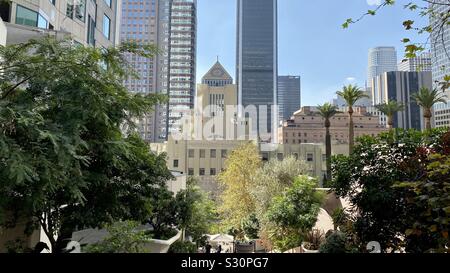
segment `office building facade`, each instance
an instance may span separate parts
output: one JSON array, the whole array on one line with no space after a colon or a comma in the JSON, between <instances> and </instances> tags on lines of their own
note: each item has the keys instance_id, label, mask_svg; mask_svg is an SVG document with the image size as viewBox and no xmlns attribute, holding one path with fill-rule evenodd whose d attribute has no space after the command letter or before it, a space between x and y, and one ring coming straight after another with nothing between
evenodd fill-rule
<instances>
[{"instance_id":1,"label":"office building facade","mask_svg":"<svg viewBox=\"0 0 450 273\"><path fill-rule=\"evenodd\" d=\"M180 132L182 128L181 120L184 116L189 115L194 107L194 103L196 80L196 49L197 7L196 0L172 0L170 11L170 21L169 70L169 83L168 87L169 93L168 116L168 124L167 128L168 134L175 134Z\"/></svg>"},{"instance_id":2,"label":"office building facade","mask_svg":"<svg viewBox=\"0 0 450 273\"><path fill-rule=\"evenodd\" d=\"M433 30L430 37L431 45L432 70L434 87L438 87L438 83L444 81L444 75L450 75L450 24L442 24L442 18L450 12L450 8L448 4L448 0L437 0L430 2L429 6L433 11L430 15L430 24ZM446 94L450 99L450 90L447 90Z\"/></svg>"},{"instance_id":3,"label":"office building facade","mask_svg":"<svg viewBox=\"0 0 450 273\"><path fill-rule=\"evenodd\" d=\"M395 47L386 47L377 47L369 49L368 59L367 84L367 89L372 99L372 104L375 105L380 104L380 100L373 92L373 78L380 75L385 72L397 71L397 53Z\"/></svg>"},{"instance_id":4,"label":"office building facade","mask_svg":"<svg viewBox=\"0 0 450 273\"><path fill-rule=\"evenodd\" d=\"M401 61L398 65L398 71L413 72L425 72L432 71L432 68L431 53L427 52L425 52L414 58L405 59Z\"/></svg>"},{"instance_id":5,"label":"office building facade","mask_svg":"<svg viewBox=\"0 0 450 273\"><path fill-rule=\"evenodd\" d=\"M279 111L271 109L277 105L277 64L278 60L277 53L277 0L237 0L237 50L236 79L238 87L238 104L244 107L251 106L255 106L259 112L258 121L254 123L252 130L257 131L259 136L263 141L272 142L276 141L277 116ZM241 116L246 114L241 112Z\"/></svg>"},{"instance_id":6,"label":"office building facade","mask_svg":"<svg viewBox=\"0 0 450 273\"><path fill-rule=\"evenodd\" d=\"M278 92L277 96L278 110L278 123L279 125L286 120L290 119L294 113L300 109L301 105L301 80L300 76L278 76Z\"/></svg>"},{"instance_id":7,"label":"office building facade","mask_svg":"<svg viewBox=\"0 0 450 273\"><path fill-rule=\"evenodd\" d=\"M0 15L5 24L7 29L6 38L6 44L13 44L25 42L33 38L44 37L48 35L53 35L59 38L70 38L73 42L87 46L92 46L100 48L104 48L118 44L119 40L119 16L121 9L121 4L120 0L100 0L96 1L78 0L61 0L37 1L14 0L0 2Z\"/></svg>"},{"instance_id":8,"label":"office building facade","mask_svg":"<svg viewBox=\"0 0 450 273\"><path fill-rule=\"evenodd\" d=\"M373 92L381 101L381 103L386 103L390 100L394 100L405 105L405 110L397 113L394 117L394 127L397 128L423 130L425 126L423 116L423 111L419 105L412 99L412 95L417 92L423 87L432 89L432 77L431 72L408 72L395 71L384 73L373 80L376 84Z\"/></svg>"},{"instance_id":9,"label":"office building facade","mask_svg":"<svg viewBox=\"0 0 450 273\"><path fill-rule=\"evenodd\" d=\"M139 42L156 44L160 50L159 54L153 58L145 58L129 55L128 60L139 76L139 79L131 78L124 83L131 92L156 93L166 95L169 99L168 103L156 106L154 111L148 114L138 122L138 129L143 139L149 142L162 142L167 140L168 135L172 132L178 133L180 129L179 120L193 109L194 104L195 86L196 44L196 0L156 0L146 1L124 0L122 19L121 40L134 40Z\"/></svg>"}]
</instances>

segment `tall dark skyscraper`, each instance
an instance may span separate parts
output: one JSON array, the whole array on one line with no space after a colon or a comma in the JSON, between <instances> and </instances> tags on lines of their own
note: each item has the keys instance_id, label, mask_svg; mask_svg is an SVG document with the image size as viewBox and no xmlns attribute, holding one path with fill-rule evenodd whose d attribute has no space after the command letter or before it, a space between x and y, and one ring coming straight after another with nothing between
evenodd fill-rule
<instances>
[{"instance_id":1,"label":"tall dark skyscraper","mask_svg":"<svg viewBox=\"0 0 450 273\"><path fill-rule=\"evenodd\" d=\"M271 112L271 107L277 103L277 0L238 0L237 15L237 71L238 99L239 105L246 107L252 104L261 110L260 106L267 106L267 111L259 114L258 122L252 122L262 140L276 142L276 128L278 120L278 111Z\"/></svg>"},{"instance_id":2,"label":"tall dark skyscraper","mask_svg":"<svg viewBox=\"0 0 450 273\"><path fill-rule=\"evenodd\" d=\"M296 111L300 110L301 106L301 87L300 76L278 76L278 93L277 97L278 107L278 117L279 123L291 118Z\"/></svg>"}]
</instances>

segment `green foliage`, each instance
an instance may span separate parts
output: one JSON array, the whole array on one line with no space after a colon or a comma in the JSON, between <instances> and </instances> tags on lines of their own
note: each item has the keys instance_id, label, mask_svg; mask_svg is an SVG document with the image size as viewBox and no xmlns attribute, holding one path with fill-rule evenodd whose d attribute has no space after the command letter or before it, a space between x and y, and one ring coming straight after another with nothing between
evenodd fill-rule
<instances>
[{"instance_id":1,"label":"green foliage","mask_svg":"<svg viewBox=\"0 0 450 273\"><path fill-rule=\"evenodd\" d=\"M403 104L398 102L394 100L389 100L388 103L384 103L376 106L377 109L388 117L388 125L391 126L393 125L393 119L394 115L398 112L404 111L405 107Z\"/></svg>"},{"instance_id":2,"label":"green foliage","mask_svg":"<svg viewBox=\"0 0 450 273\"><path fill-rule=\"evenodd\" d=\"M353 107L358 100L368 97L358 86L354 86L350 84L351 85L345 86L343 87L342 91L337 91L336 94L344 99L349 107Z\"/></svg>"},{"instance_id":3,"label":"green foliage","mask_svg":"<svg viewBox=\"0 0 450 273\"><path fill-rule=\"evenodd\" d=\"M442 103L446 103L446 102L445 98L447 97L438 90L437 89L431 90L425 87L423 87L418 91L420 92L412 94L412 99L416 101L418 105L424 108L425 109L431 109L434 105L435 104L440 102Z\"/></svg>"},{"instance_id":4,"label":"green foliage","mask_svg":"<svg viewBox=\"0 0 450 273\"><path fill-rule=\"evenodd\" d=\"M250 218L245 219L242 224L242 228L247 238L252 239L258 239L258 234L260 229L260 225L258 220L255 214L253 214L248 217Z\"/></svg>"},{"instance_id":5,"label":"green foliage","mask_svg":"<svg viewBox=\"0 0 450 273\"><path fill-rule=\"evenodd\" d=\"M326 103L322 105L319 105L317 108L319 112L319 113L324 119L328 120L338 113L339 113L338 108L338 107L333 105L330 103Z\"/></svg>"},{"instance_id":6,"label":"green foliage","mask_svg":"<svg viewBox=\"0 0 450 273\"><path fill-rule=\"evenodd\" d=\"M218 220L216 205L208 196L205 192L201 191L197 185L197 181L192 178L189 179L187 188L188 189L177 194L178 206L179 210L180 228L186 229L186 235L191 236L194 242L200 247L205 242L204 234L209 234L212 229L213 224Z\"/></svg>"},{"instance_id":7,"label":"green foliage","mask_svg":"<svg viewBox=\"0 0 450 273\"><path fill-rule=\"evenodd\" d=\"M195 253L199 252L197 250L196 244L186 241L178 241L171 245L171 246L168 252L169 253L188 254Z\"/></svg>"},{"instance_id":8,"label":"green foliage","mask_svg":"<svg viewBox=\"0 0 450 273\"><path fill-rule=\"evenodd\" d=\"M139 225L139 223L131 221L126 221L124 222L117 222L107 227L108 235L105 239L97 243L89 245L82 250L83 252L92 253L143 253L144 251L143 244L148 242L152 238L143 231L138 231L137 228Z\"/></svg>"},{"instance_id":9,"label":"green foliage","mask_svg":"<svg viewBox=\"0 0 450 273\"><path fill-rule=\"evenodd\" d=\"M334 232L327 237L324 243L320 246L319 251L321 253L328 253L335 254L346 253L347 251L346 246L347 238L345 234L345 233L339 231L335 232Z\"/></svg>"},{"instance_id":10,"label":"green foliage","mask_svg":"<svg viewBox=\"0 0 450 273\"><path fill-rule=\"evenodd\" d=\"M448 142L447 147L446 154L431 153L427 156L426 165L421 164L417 162L418 158L413 158L411 164L425 168L418 172L424 174L417 179L410 181L399 183L395 186L402 188L410 189L407 200L409 205L415 207L419 212L417 216L412 220L412 225L404 232L411 247L417 252L449 252L448 247L449 242L450 200L450 132L446 136Z\"/></svg>"},{"instance_id":11,"label":"green foliage","mask_svg":"<svg viewBox=\"0 0 450 273\"><path fill-rule=\"evenodd\" d=\"M53 236L58 235L60 239L68 239L75 227L97 227L123 219L144 220L152 209L155 199L151 200L154 191L163 191L167 180L172 177L166 166L164 156L157 156L149 152L147 144L134 134L134 119L150 112L155 104L165 101L160 96L129 93L122 84L124 80L134 73L127 68L124 54L139 51L152 55L151 46L135 46L131 51L129 44L103 50L96 48L71 45L70 41L59 41L50 37L39 41L33 40L23 44L0 47L0 170L0 215L10 211L15 216L30 219L30 230L40 224L50 239L53 250L59 249ZM3 217L1 225L17 221L16 217Z\"/></svg>"},{"instance_id":12,"label":"green foliage","mask_svg":"<svg viewBox=\"0 0 450 273\"><path fill-rule=\"evenodd\" d=\"M325 238L325 234L320 230L316 229L314 229L307 233L306 234L304 241L305 241L303 245L306 249L311 250L319 250L320 245L324 242Z\"/></svg>"},{"instance_id":13,"label":"green foliage","mask_svg":"<svg viewBox=\"0 0 450 273\"><path fill-rule=\"evenodd\" d=\"M267 212L267 219L271 222L270 236L276 248L283 251L287 250L292 247L299 247L304 238L305 234L313 228L317 220L317 218L324 195L316 190L317 184L317 180L306 176L301 176L294 181L293 185L282 194L274 198L272 204Z\"/></svg>"},{"instance_id":14,"label":"green foliage","mask_svg":"<svg viewBox=\"0 0 450 273\"><path fill-rule=\"evenodd\" d=\"M286 189L292 187L294 181L297 177L308 173L308 167L305 162L298 160L293 157L287 157L281 161L274 159L271 160L258 169L253 179L254 186L251 190L251 193L255 201L255 214L258 221L259 229L258 237L262 239L267 245L271 246L271 241L269 237L269 231L271 228L271 224L266 215L267 211L271 205L274 198L275 197L282 194Z\"/></svg>"},{"instance_id":15,"label":"green foliage","mask_svg":"<svg viewBox=\"0 0 450 273\"><path fill-rule=\"evenodd\" d=\"M221 197L222 201L219 210L224 228L226 229L233 228L241 230L242 221L251 215L255 210L255 200L251 194L251 192L254 187L254 177L257 171L260 167L262 163L260 157L258 149L254 143L248 143L242 145L231 152L225 163L226 169L218 175L218 180L225 188Z\"/></svg>"},{"instance_id":16,"label":"green foliage","mask_svg":"<svg viewBox=\"0 0 450 273\"><path fill-rule=\"evenodd\" d=\"M437 195L442 199L440 204L428 204L428 195L422 197L422 201L427 200L425 205L417 201L411 203L407 200L412 201L411 192L397 185L397 181L406 181L401 186L408 187L416 187L418 181L427 176L426 168L431 146L434 151L449 151L450 142L443 142L447 135L443 130L434 130L426 133L422 133L412 130L410 131L400 131L397 138L392 132L382 134L375 138L370 137L362 138L354 153L349 157L335 157L333 168L334 175L333 183L335 192L342 197L348 197L354 208L356 217L352 228L363 246L370 241L379 241L385 251L389 249L395 250L405 247L408 252L422 252L438 244L437 242L423 232L421 238L413 238L404 232L409 229L433 206L440 212L445 208L446 192L437 189L445 188L443 184L424 183L436 196L430 197L432 202ZM445 230L439 230L440 234L445 237ZM438 183L445 183L445 179L440 178ZM404 236L407 240L401 240Z\"/></svg>"}]
</instances>

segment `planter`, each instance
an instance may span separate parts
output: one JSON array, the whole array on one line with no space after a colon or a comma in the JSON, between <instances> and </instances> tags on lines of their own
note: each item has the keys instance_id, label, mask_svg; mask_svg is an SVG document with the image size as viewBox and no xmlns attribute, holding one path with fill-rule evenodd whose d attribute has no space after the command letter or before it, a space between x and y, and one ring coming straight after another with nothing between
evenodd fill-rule
<instances>
[{"instance_id":1,"label":"planter","mask_svg":"<svg viewBox=\"0 0 450 273\"><path fill-rule=\"evenodd\" d=\"M178 231L178 233L173 237L167 240L165 240L151 239L148 243L144 243L143 246L145 252L150 253L167 253L170 248L171 245L180 239L182 235L182 231Z\"/></svg>"},{"instance_id":2,"label":"planter","mask_svg":"<svg viewBox=\"0 0 450 273\"><path fill-rule=\"evenodd\" d=\"M305 248L304 244L302 244L301 248L303 253L319 253L319 250L312 250Z\"/></svg>"}]
</instances>

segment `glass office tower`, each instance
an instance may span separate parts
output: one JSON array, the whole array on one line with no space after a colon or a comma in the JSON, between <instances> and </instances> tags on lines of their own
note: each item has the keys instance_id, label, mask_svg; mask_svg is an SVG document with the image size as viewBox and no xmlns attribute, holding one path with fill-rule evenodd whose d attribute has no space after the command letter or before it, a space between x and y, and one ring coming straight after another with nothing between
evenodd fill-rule
<instances>
[{"instance_id":1,"label":"glass office tower","mask_svg":"<svg viewBox=\"0 0 450 273\"><path fill-rule=\"evenodd\" d=\"M239 104L245 107L253 105L262 110L261 106L266 106L268 111L260 111L259 115L258 122L251 122L254 126L253 130L257 130L262 141L272 142L276 142L276 138L277 114L277 110L272 111L271 107L277 104L277 0L238 0L237 15L237 71L238 99Z\"/></svg>"}]
</instances>

